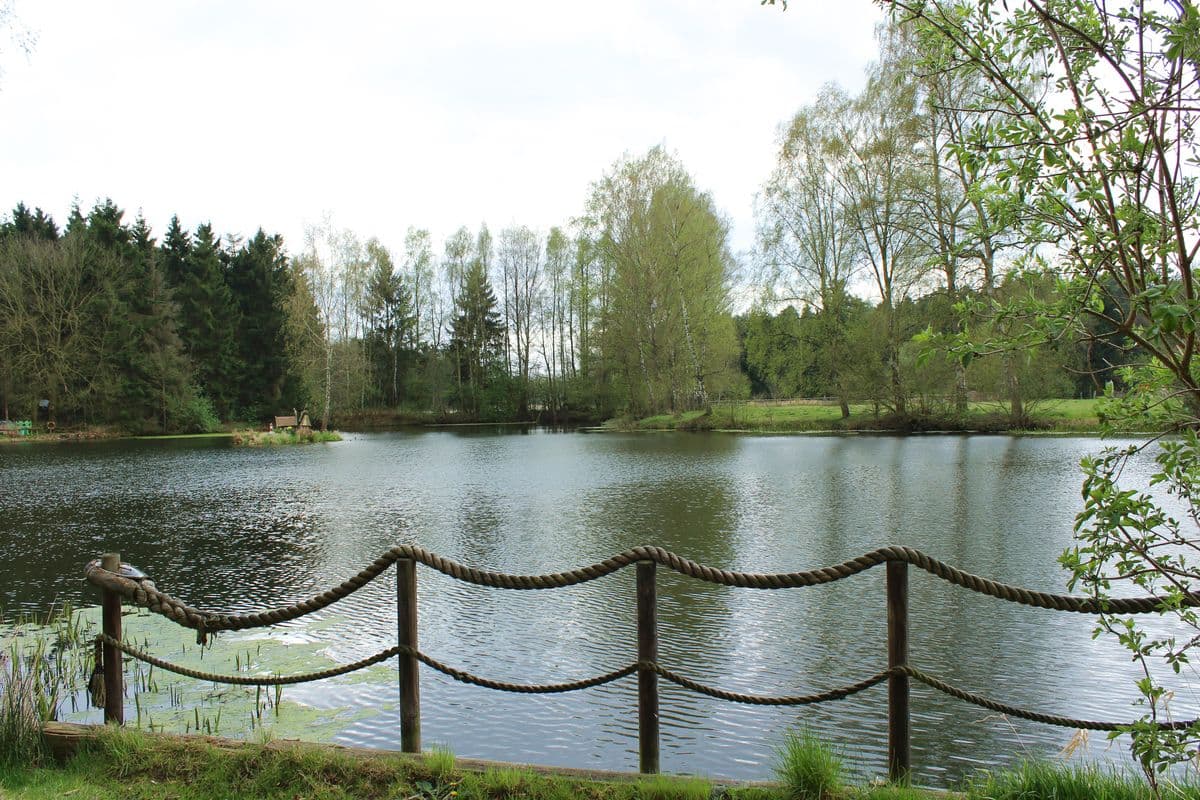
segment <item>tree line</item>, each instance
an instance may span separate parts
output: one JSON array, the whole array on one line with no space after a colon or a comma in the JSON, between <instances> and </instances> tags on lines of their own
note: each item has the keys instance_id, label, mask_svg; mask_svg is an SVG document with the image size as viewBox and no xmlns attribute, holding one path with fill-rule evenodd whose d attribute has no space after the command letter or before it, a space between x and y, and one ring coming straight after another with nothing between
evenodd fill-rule
<instances>
[{"instance_id":1,"label":"tree line","mask_svg":"<svg viewBox=\"0 0 1200 800\"><path fill-rule=\"evenodd\" d=\"M254 414L299 397L297 376L285 352L283 299L291 290L291 272L280 237L258 232L251 240L220 239L208 224L187 233L175 217L159 245L142 217L128 223L122 210L108 200L96 204L86 216L75 206L62 230L48 214L19 205L0 229L0 408L6 417L26 416L46 421L117 425L133 431L208 430L222 418Z\"/></svg>"},{"instance_id":2,"label":"tree line","mask_svg":"<svg viewBox=\"0 0 1200 800\"><path fill-rule=\"evenodd\" d=\"M733 261L727 244L728 226L676 159L657 148L641 158L624 158L594 185L585 217L544 233L517 224L500 230L459 228L436 248L429 230L409 228L400 253L325 220L308 228L299 252L287 253L282 237L259 230L250 240L219 234L205 223L190 232L174 217L159 242L141 216L130 222L112 200L99 201L86 215L75 206L62 230L49 214L20 204L0 227L0 411L6 416L85 424L111 424L140 432L209 430L223 420L259 422L284 409L306 407L322 425L383 409L420 418L569 420L602 418L622 410L643 413L700 406L742 385L730 298Z\"/></svg>"},{"instance_id":3,"label":"tree line","mask_svg":"<svg viewBox=\"0 0 1200 800\"><path fill-rule=\"evenodd\" d=\"M1022 304L1052 304L1071 291L1027 231L1028 210L1010 194L989 191L1009 166L972 148L1003 120L980 109L988 84L979 71L929 69L929 50L914 27L892 23L879 29L880 54L858 95L830 85L781 128L776 164L758 196L756 251L741 265L729 249L729 223L676 157L661 147L620 159L590 187L582 215L544 233L525 226L460 228L438 244L427 229L409 227L400 252L323 219L290 254L280 236L259 231L250 239L218 234L207 223L186 231L174 217L159 243L142 217L130 222L110 199L84 213L74 207L62 231L45 212L19 205L0 227L0 399L4 415L118 426L137 431L208 430L222 420L261 421L283 409L306 408L322 423L383 418L576 421L683 411L753 396L830 398L848 415L854 402L897 417L964 412L972 397L1003 399L1015 423L1026 422L1028 402L1049 396L1090 396L1121 380L1121 367L1145 356L1100 315L1082 329L1023 338ZM1120 287L1110 287L1101 302L1119 317ZM748 311L734 314L735 289L754 299Z\"/></svg>"},{"instance_id":4,"label":"tree line","mask_svg":"<svg viewBox=\"0 0 1200 800\"><path fill-rule=\"evenodd\" d=\"M947 44L915 21L894 17L878 30L879 58L868 69L865 87L857 95L828 84L782 128L775 166L758 199L758 273L763 302L743 320L744 362L755 392L829 396L849 415L848 402L865 400L895 415L965 412L972 396L1006 401L1013 423L1027 422L1029 401L1049 397L1093 396L1122 385L1124 366L1145 361L1145 354L1112 322L1128 299L1111 279L1099 286L1095 302L1108 311L1050 335L1031 322L1036 312L1068 301L1073 290L1053 258L1059 243L1046 241L1037 219L1040 212L1018 191L1006 190L1014 178L1011 162L996 155L995 132L1010 119L989 100L994 90L985 72L952 62ZM1036 94L1046 80L1029 57L1014 67ZM783 314L771 315L770 310L787 304Z\"/></svg>"}]
</instances>

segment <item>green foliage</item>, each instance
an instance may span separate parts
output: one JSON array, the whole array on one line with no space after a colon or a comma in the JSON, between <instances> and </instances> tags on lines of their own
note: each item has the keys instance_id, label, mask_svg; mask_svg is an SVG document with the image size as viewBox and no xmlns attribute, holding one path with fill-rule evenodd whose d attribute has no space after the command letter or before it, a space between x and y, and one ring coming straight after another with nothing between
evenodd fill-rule
<instances>
[{"instance_id":1,"label":"green foliage","mask_svg":"<svg viewBox=\"0 0 1200 800\"><path fill-rule=\"evenodd\" d=\"M402 379L406 379L415 355L412 346L418 321L413 309L413 293L400 273L396 272L388 251L375 240L371 240L366 247L370 270L366 284L367 347L371 355L371 366L380 378L376 382L383 387L382 396L388 405L398 405L402 397Z\"/></svg>"},{"instance_id":2,"label":"green foliage","mask_svg":"<svg viewBox=\"0 0 1200 800\"><path fill-rule=\"evenodd\" d=\"M1015 417L1020 416L1017 358L1030 347L1071 337L1103 338L1109 353L1137 349L1137 368L1122 371L1126 398L1108 403L1104 413L1125 423L1154 416L1190 428L1200 419L1200 373L1194 363L1199 300L1194 279L1195 233L1200 224L1195 165L1197 158L1193 47L1182 44L1197 23L1194 4L1088 3L1021 4L1010 10L994 4L891 2L924 43L925 67L961 69L982 76L981 90L974 102L978 132L960 139L965 160L990 167L981 191L1007 209L1020 209L1011 222L1028 248L1017 264L1023 274L1009 297L993 301L992 335L980 349L1004 352ZM1112 450L1084 461L1083 510L1076 520L1076 545L1061 557L1075 584L1101 599L1123 587L1154 594L1179 626L1154 635L1139 621L1102 614L1097 631L1113 635L1142 667L1144 677L1137 682L1146 714L1130 729L1132 750L1156 795L1161 795L1160 777L1170 765L1193 757L1200 731L1163 731L1168 694L1149 662L1158 659L1177 670L1186 662L1196 623L1195 613L1180 602L1200 576L1188 556L1196 542L1197 439L1190 434L1162 446L1153 483L1183 503L1188 517L1182 524L1165 513L1150 495L1121 485L1122 469L1139 448ZM1056 276L1054 291L1045 291L1049 270Z\"/></svg>"},{"instance_id":3,"label":"green foliage","mask_svg":"<svg viewBox=\"0 0 1200 800\"><path fill-rule=\"evenodd\" d=\"M289 364L286 336L286 307L284 301L290 290L290 275L281 236L267 236L261 228L250 241L233 252L225 254L227 280L235 307L238 322L235 333L233 364L234 369L232 406L240 416L248 421L268 417L285 406L282 402Z\"/></svg>"},{"instance_id":4,"label":"green foliage","mask_svg":"<svg viewBox=\"0 0 1200 800\"><path fill-rule=\"evenodd\" d=\"M1060 558L1071 574L1069 586L1078 586L1094 597L1109 598L1114 585L1129 584L1160 601L1160 609L1180 625L1152 635L1135 618L1102 614L1096 631L1113 635L1143 667L1144 676L1137 684L1145 710L1140 721L1119 733L1132 733L1132 753L1152 780L1172 764L1192 760L1200 741L1200 726L1178 730L1165 729L1156 724L1170 719L1169 693L1149 668L1152 660L1162 660L1177 673L1189 662L1200 630L1200 615L1184 601L1189 594L1200 589L1200 577L1192 558L1200 516L1200 440L1195 431L1186 431L1179 439L1162 442L1155 458L1158 469L1150 481L1183 504L1187 515L1184 523L1167 514L1148 493L1122 487L1120 479L1124 464L1142 448L1109 449L1100 456L1084 460L1083 508L1076 520L1076 544Z\"/></svg>"},{"instance_id":5,"label":"green foliage","mask_svg":"<svg viewBox=\"0 0 1200 800\"><path fill-rule=\"evenodd\" d=\"M222 252L217 238L210 225L204 224L198 227L194 239L182 263L182 274L174 290L180 309L180 333L185 349L193 363L198 381L212 401L219 415L227 416L233 408L237 391L236 384L239 368L234 333L237 326L237 311L232 292L225 278Z\"/></svg>"},{"instance_id":6,"label":"green foliage","mask_svg":"<svg viewBox=\"0 0 1200 800\"><path fill-rule=\"evenodd\" d=\"M423 760L382 753L370 758L297 744L255 745L217 748L202 741L153 737L129 729L109 728L102 730L68 763L34 770L28 764L0 766L0 790L8 797L33 800L72 796L115 800L132 796L149 800L213 800L236 797L288 800L300 797L316 800L452 800L700 800L714 796L712 785L700 779L659 776L630 781L605 782L548 775L517 767L492 768L481 773L435 768L428 756ZM776 800L778 793L766 789L733 787L720 793L732 800Z\"/></svg>"},{"instance_id":7,"label":"green foliage","mask_svg":"<svg viewBox=\"0 0 1200 800\"><path fill-rule=\"evenodd\" d=\"M459 407L472 417L490 417L503 403L507 393L498 389L497 381L501 376L501 359L504 347L504 331L498 311L496 296L487 274L487 264L490 257L490 244L484 246L481 235L481 250L462 271L454 301L455 314L452 321L449 349L456 367L457 397Z\"/></svg>"},{"instance_id":8,"label":"green foliage","mask_svg":"<svg viewBox=\"0 0 1200 800\"><path fill-rule=\"evenodd\" d=\"M830 800L842 794L845 784L841 758L811 731L807 729L789 731L785 736L784 742L777 754L775 772L783 787L786 800Z\"/></svg>"},{"instance_id":9,"label":"green foliage","mask_svg":"<svg viewBox=\"0 0 1200 800\"><path fill-rule=\"evenodd\" d=\"M588 229L593 235L607 296L600 320L600 351L621 405L639 413L707 407L711 398L734 390L739 380L737 335L730 311L731 255L728 248L728 226L717 213L712 198L697 189L681 163L658 146L640 158L623 158L593 187L588 206Z\"/></svg>"},{"instance_id":10,"label":"green foliage","mask_svg":"<svg viewBox=\"0 0 1200 800\"><path fill-rule=\"evenodd\" d=\"M192 387L188 387L182 395L170 398L169 403L168 417L172 422L172 430L184 433L211 433L219 428L220 421L213 404L202 390Z\"/></svg>"}]
</instances>

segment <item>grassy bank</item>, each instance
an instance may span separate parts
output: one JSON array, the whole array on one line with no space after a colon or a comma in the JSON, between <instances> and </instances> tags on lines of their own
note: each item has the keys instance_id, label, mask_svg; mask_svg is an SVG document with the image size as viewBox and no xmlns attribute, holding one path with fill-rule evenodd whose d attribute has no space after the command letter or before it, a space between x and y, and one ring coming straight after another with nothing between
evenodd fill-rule
<instances>
[{"instance_id":1,"label":"grassy bank","mask_svg":"<svg viewBox=\"0 0 1200 800\"><path fill-rule=\"evenodd\" d=\"M140 798L144 800L209 800L234 798L350 800L355 799L472 800L565 800L570 797L597 800L706 800L713 795L713 783L702 779L664 776L599 779L516 766L460 764L451 752L442 749L416 757L384 752L375 753L286 742L240 744L199 737L152 736L128 730L110 729L82 745L78 753L60 762L46 761L42 766L0 766L0 797L37 800L70 796L93 798ZM784 797L779 791L762 787L724 786L723 796L735 800L767 800Z\"/></svg>"},{"instance_id":2,"label":"grassy bank","mask_svg":"<svg viewBox=\"0 0 1200 800\"><path fill-rule=\"evenodd\" d=\"M402 408L376 408L333 413L330 424L342 430L355 431L388 431L407 428L470 425L522 425L577 426L597 425L603 422L603 418L580 411L561 410L557 413L542 411L533 414L527 419L479 417L463 413Z\"/></svg>"},{"instance_id":3,"label":"grassy bank","mask_svg":"<svg viewBox=\"0 0 1200 800\"><path fill-rule=\"evenodd\" d=\"M1026 419L1014 422L1003 407L993 402L971 403L966 414L955 414L948 411L916 411L904 416L883 413L876 415L874 406L866 404L851 404L849 417L843 418L839 406L826 403L753 401L715 406L709 410L659 415L638 419L623 418L608 421L605 427L617 430L674 430L766 432L875 431L915 432L939 431L1099 433L1101 423L1096 400L1055 399L1030 404Z\"/></svg>"},{"instance_id":4,"label":"grassy bank","mask_svg":"<svg viewBox=\"0 0 1200 800\"><path fill-rule=\"evenodd\" d=\"M262 431L248 430L234 431L231 435L233 444L239 446L261 447L343 441L341 435L336 431L321 431L316 429L301 432L292 430Z\"/></svg>"},{"instance_id":5,"label":"grassy bank","mask_svg":"<svg viewBox=\"0 0 1200 800\"><path fill-rule=\"evenodd\" d=\"M224 800L231 798L342 800L452 800L567 800L710 800L929 800L946 797L948 793L888 785L851 786L846 782L837 755L804 734L792 737L780 754L776 784L734 785L694 777L594 776L535 768L458 761L450 751L440 750L416 756L279 742L242 744L202 737L155 736L112 728L84 741L76 753L54 760L47 756L40 764L0 765L0 796L17 800L43 800L64 797L158 800ZM1093 768L1031 763L1014 770L976 776L953 793L967 800L1150 800L1149 788L1138 779ZM1172 800L1197 797L1195 789L1168 785L1163 796Z\"/></svg>"},{"instance_id":6,"label":"grassy bank","mask_svg":"<svg viewBox=\"0 0 1200 800\"><path fill-rule=\"evenodd\" d=\"M77 429L48 431L43 428L35 429L30 435L22 436L0 435L0 446L7 444L14 445L28 443L59 443L108 440L123 438L128 438L128 434L115 427L103 426L89 426Z\"/></svg>"}]
</instances>

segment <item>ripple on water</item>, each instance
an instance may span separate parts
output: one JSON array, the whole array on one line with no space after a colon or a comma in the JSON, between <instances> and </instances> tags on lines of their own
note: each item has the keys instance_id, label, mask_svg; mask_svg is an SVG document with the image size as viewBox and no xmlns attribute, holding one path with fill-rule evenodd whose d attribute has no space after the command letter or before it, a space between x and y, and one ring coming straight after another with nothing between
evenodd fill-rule
<instances>
[{"instance_id":1,"label":"ripple on water","mask_svg":"<svg viewBox=\"0 0 1200 800\"><path fill-rule=\"evenodd\" d=\"M838 562L885 544L907 543L970 571L1052 592L1066 588L1055 559L1068 542L1079 499L1078 459L1098 446L1086 439L665 436L432 432L361 435L335 446L246 451L217 441L125 442L46 448L6 448L0 455L6 495L0 522L0 580L5 608L43 609L54 601L92 602L79 579L81 564L102 550L118 550L173 592L200 606L241 611L294 602L345 579L396 542L412 542L476 567L523 573L556 571L593 562L636 544L654 543L718 567L783 572ZM882 569L834 585L799 591L759 592L706 585L659 570L660 661L690 678L735 691L760 694L808 693L859 680L886 665ZM910 584L912 662L954 684L1024 706L1098 719L1131 718L1134 693L1128 660L1110 641L1092 640L1090 619L1018 607L960 591L913 569ZM519 682L559 682L606 672L634 660L633 571L552 593L505 591L472 586L420 569L421 648L437 658L488 677ZM636 678L568 695L529 697L465 686L422 668L422 722L425 743L444 743L463 756L623 769L637 763ZM842 750L859 775L876 778L885 770L885 687L877 687L835 704L793 709L727 704L662 683L662 763L668 771L766 778L786 730L807 724ZM1055 757L1074 733L994 715L913 686L913 749L918 781L945 786L969 771L1034 755ZM284 628L297 643L316 643L336 663L358 659L395 643L395 580L389 572L342 604ZM399 726L393 661L360 680L289 688L289 699L324 709L365 708L336 734L337 742L395 749ZM1199 707L1190 673L1177 684L1177 714ZM1123 752L1095 737L1085 756L1121 763ZM1149 471L1140 463L1131 472L1143 482Z\"/></svg>"}]
</instances>

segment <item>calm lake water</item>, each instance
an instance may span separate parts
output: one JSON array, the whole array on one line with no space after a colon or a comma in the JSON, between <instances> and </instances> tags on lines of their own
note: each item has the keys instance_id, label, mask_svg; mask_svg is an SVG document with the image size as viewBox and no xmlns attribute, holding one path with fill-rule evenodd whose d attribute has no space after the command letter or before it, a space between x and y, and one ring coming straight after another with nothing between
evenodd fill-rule
<instances>
[{"instance_id":1,"label":"calm lake water","mask_svg":"<svg viewBox=\"0 0 1200 800\"><path fill-rule=\"evenodd\" d=\"M1073 517L1080 507L1078 459L1103 447L1097 439L978 436L880 437L599 434L475 429L349 436L342 444L239 450L217 439L0 447L0 602L6 608L42 609L56 601L97 602L80 577L85 560L116 549L168 590L203 608L246 610L289 603L341 581L396 543L412 542L467 564L510 572L550 572L590 563L637 544L657 544L707 564L738 570L789 571L839 562L885 544L908 544L974 573L1046 591L1066 590L1056 558L1070 542ZM773 592L719 588L659 570L660 661L707 684L758 694L808 693L855 681L886 666L883 569L830 586ZM1094 719L1131 719L1135 667L1113 642L1091 639L1091 618L1020 607L969 593L914 570L910 578L912 663L952 683L1026 707ZM515 592L469 586L419 567L421 647L432 656L488 677L525 683L573 680L631 662L635 644L632 569L579 587L546 592ZM636 769L636 678L568 695L522 697L465 686L422 667L423 738L464 756L601 768ZM870 777L885 773L886 689L881 686L840 702L795 710L741 706L689 693L663 682L661 695L663 770L763 779L786 728L804 723L844 750L857 772ZM1074 732L1008 719L913 685L913 760L919 783L945 786L967 772L1032 756L1056 757ZM394 579L387 575L317 619L288 627L336 661L351 661L395 642ZM336 741L383 748L399 748L394 677L289 689L291 700L317 705L367 708L335 734ZM1084 749L1088 758L1120 761L1124 748L1097 734ZM1195 717L1196 697L1187 681L1177 685L1176 716ZM1144 482L1149 466L1143 461L1129 475Z\"/></svg>"}]
</instances>

